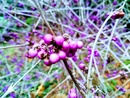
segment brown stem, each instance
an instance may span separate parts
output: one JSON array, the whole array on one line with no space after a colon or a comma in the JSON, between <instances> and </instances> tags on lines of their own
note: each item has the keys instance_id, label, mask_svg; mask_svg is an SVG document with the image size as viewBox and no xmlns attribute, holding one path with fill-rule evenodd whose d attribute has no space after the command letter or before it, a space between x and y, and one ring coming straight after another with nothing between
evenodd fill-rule
<instances>
[{"instance_id":1,"label":"brown stem","mask_svg":"<svg viewBox=\"0 0 130 98\"><path fill-rule=\"evenodd\" d=\"M85 98L83 92L82 92L80 87L73 75L70 69L69 70L69 66L66 60L63 60L65 66L72 80L79 91L81 95Z\"/></svg>"}]
</instances>

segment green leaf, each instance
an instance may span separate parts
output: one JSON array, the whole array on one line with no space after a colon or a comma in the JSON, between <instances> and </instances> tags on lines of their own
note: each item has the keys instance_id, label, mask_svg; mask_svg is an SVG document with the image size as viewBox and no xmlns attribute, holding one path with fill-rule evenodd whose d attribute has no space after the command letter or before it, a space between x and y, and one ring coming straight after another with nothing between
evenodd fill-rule
<instances>
[{"instance_id":1,"label":"green leaf","mask_svg":"<svg viewBox=\"0 0 130 98\"><path fill-rule=\"evenodd\" d=\"M107 91L110 92L114 90L115 89L111 86L107 84L105 84L106 86Z\"/></svg>"},{"instance_id":2,"label":"green leaf","mask_svg":"<svg viewBox=\"0 0 130 98\"><path fill-rule=\"evenodd\" d=\"M51 89L49 86L45 91L44 89L43 95L45 95L52 90Z\"/></svg>"},{"instance_id":3,"label":"green leaf","mask_svg":"<svg viewBox=\"0 0 130 98\"><path fill-rule=\"evenodd\" d=\"M52 84L48 81L44 83L45 88L51 85Z\"/></svg>"},{"instance_id":4,"label":"green leaf","mask_svg":"<svg viewBox=\"0 0 130 98\"><path fill-rule=\"evenodd\" d=\"M117 81L115 80L111 80L111 82L115 87L117 85Z\"/></svg>"},{"instance_id":5,"label":"green leaf","mask_svg":"<svg viewBox=\"0 0 130 98\"><path fill-rule=\"evenodd\" d=\"M127 65L129 65L130 64L130 60L128 59L123 62Z\"/></svg>"},{"instance_id":6,"label":"green leaf","mask_svg":"<svg viewBox=\"0 0 130 98\"><path fill-rule=\"evenodd\" d=\"M27 18L26 21L26 23L30 25L33 24L34 20L34 18Z\"/></svg>"}]
</instances>

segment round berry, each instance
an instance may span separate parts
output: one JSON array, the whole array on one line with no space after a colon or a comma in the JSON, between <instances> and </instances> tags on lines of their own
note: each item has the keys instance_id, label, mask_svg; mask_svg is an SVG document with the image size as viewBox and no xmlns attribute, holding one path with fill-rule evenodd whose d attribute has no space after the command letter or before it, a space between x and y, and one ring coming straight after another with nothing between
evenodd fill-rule
<instances>
[{"instance_id":1,"label":"round berry","mask_svg":"<svg viewBox=\"0 0 130 98\"><path fill-rule=\"evenodd\" d=\"M70 93L75 92L76 92L76 89L75 88L71 88L70 91Z\"/></svg>"},{"instance_id":2,"label":"round berry","mask_svg":"<svg viewBox=\"0 0 130 98\"><path fill-rule=\"evenodd\" d=\"M37 50L32 49L31 48L28 52L29 57L34 58L37 54Z\"/></svg>"},{"instance_id":3,"label":"round berry","mask_svg":"<svg viewBox=\"0 0 130 98\"><path fill-rule=\"evenodd\" d=\"M45 54L46 53L45 50L40 50L37 55L37 56L39 59L43 59L43 57Z\"/></svg>"},{"instance_id":4,"label":"round berry","mask_svg":"<svg viewBox=\"0 0 130 98\"><path fill-rule=\"evenodd\" d=\"M55 41L57 45L62 45L64 41L64 37L62 36L57 36L56 38L55 36Z\"/></svg>"},{"instance_id":5,"label":"round berry","mask_svg":"<svg viewBox=\"0 0 130 98\"><path fill-rule=\"evenodd\" d=\"M72 50L78 49L77 48L77 43L74 41L70 41L69 45Z\"/></svg>"},{"instance_id":6,"label":"round berry","mask_svg":"<svg viewBox=\"0 0 130 98\"><path fill-rule=\"evenodd\" d=\"M69 48L69 43L66 41L64 41L62 45L63 50L65 50Z\"/></svg>"},{"instance_id":7,"label":"round berry","mask_svg":"<svg viewBox=\"0 0 130 98\"><path fill-rule=\"evenodd\" d=\"M68 53L67 54L68 57L71 57L75 55L76 51L76 50L69 49Z\"/></svg>"},{"instance_id":8,"label":"round berry","mask_svg":"<svg viewBox=\"0 0 130 98\"><path fill-rule=\"evenodd\" d=\"M68 53L67 56L70 57L74 56L76 54L74 53Z\"/></svg>"},{"instance_id":9,"label":"round berry","mask_svg":"<svg viewBox=\"0 0 130 98\"><path fill-rule=\"evenodd\" d=\"M74 0L74 3L78 3L80 1L78 0Z\"/></svg>"},{"instance_id":10,"label":"round berry","mask_svg":"<svg viewBox=\"0 0 130 98\"><path fill-rule=\"evenodd\" d=\"M59 55L56 53L52 53L49 58L50 62L53 64L58 62L59 60Z\"/></svg>"},{"instance_id":11,"label":"round berry","mask_svg":"<svg viewBox=\"0 0 130 98\"><path fill-rule=\"evenodd\" d=\"M94 56L99 56L98 50L97 52L95 49L94 54Z\"/></svg>"},{"instance_id":12,"label":"round berry","mask_svg":"<svg viewBox=\"0 0 130 98\"><path fill-rule=\"evenodd\" d=\"M53 35L50 34L46 34L44 37L44 41L46 44L50 44L51 43L53 39Z\"/></svg>"},{"instance_id":13,"label":"round berry","mask_svg":"<svg viewBox=\"0 0 130 98\"><path fill-rule=\"evenodd\" d=\"M50 66L52 64L49 59L45 59L44 62L44 63L46 66Z\"/></svg>"},{"instance_id":14,"label":"round berry","mask_svg":"<svg viewBox=\"0 0 130 98\"><path fill-rule=\"evenodd\" d=\"M77 44L78 49L81 49L83 46L83 42L82 41L78 41Z\"/></svg>"},{"instance_id":15,"label":"round berry","mask_svg":"<svg viewBox=\"0 0 130 98\"><path fill-rule=\"evenodd\" d=\"M63 60L66 58L66 53L63 51L59 51L59 53L58 54L60 59Z\"/></svg>"},{"instance_id":16,"label":"round berry","mask_svg":"<svg viewBox=\"0 0 130 98\"><path fill-rule=\"evenodd\" d=\"M85 69L85 64L84 63L80 63L79 66L80 69L83 70Z\"/></svg>"},{"instance_id":17,"label":"round berry","mask_svg":"<svg viewBox=\"0 0 130 98\"><path fill-rule=\"evenodd\" d=\"M69 93L69 98L77 98L76 92L71 92L73 93Z\"/></svg>"},{"instance_id":18,"label":"round berry","mask_svg":"<svg viewBox=\"0 0 130 98\"><path fill-rule=\"evenodd\" d=\"M91 61L90 60L90 57L86 57L83 59L87 62Z\"/></svg>"}]
</instances>

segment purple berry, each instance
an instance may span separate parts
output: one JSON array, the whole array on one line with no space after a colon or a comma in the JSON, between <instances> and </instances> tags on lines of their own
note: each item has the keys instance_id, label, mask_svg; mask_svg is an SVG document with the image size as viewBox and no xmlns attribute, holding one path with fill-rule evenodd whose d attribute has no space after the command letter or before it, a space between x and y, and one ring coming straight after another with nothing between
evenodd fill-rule
<instances>
[{"instance_id":1,"label":"purple berry","mask_svg":"<svg viewBox=\"0 0 130 98\"><path fill-rule=\"evenodd\" d=\"M69 48L69 43L66 41L64 41L62 45L63 50L65 50Z\"/></svg>"},{"instance_id":2,"label":"purple berry","mask_svg":"<svg viewBox=\"0 0 130 98\"><path fill-rule=\"evenodd\" d=\"M46 44L50 44L51 43L53 39L53 35L50 34L46 34L44 37L44 41Z\"/></svg>"},{"instance_id":3,"label":"purple berry","mask_svg":"<svg viewBox=\"0 0 130 98\"><path fill-rule=\"evenodd\" d=\"M90 60L90 57L86 57L83 59L87 62L91 61Z\"/></svg>"},{"instance_id":4,"label":"purple berry","mask_svg":"<svg viewBox=\"0 0 130 98\"><path fill-rule=\"evenodd\" d=\"M112 40L114 41L118 41L118 38L117 37L113 37Z\"/></svg>"},{"instance_id":5,"label":"purple berry","mask_svg":"<svg viewBox=\"0 0 130 98\"><path fill-rule=\"evenodd\" d=\"M81 49L83 46L83 42L82 41L78 41L77 44L78 49Z\"/></svg>"},{"instance_id":6,"label":"purple berry","mask_svg":"<svg viewBox=\"0 0 130 98\"><path fill-rule=\"evenodd\" d=\"M45 50L40 50L37 55L37 56L39 59L43 59L43 57L45 54L46 53Z\"/></svg>"},{"instance_id":7,"label":"purple berry","mask_svg":"<svg viewBox=\"0 0 130 98\"><path fill-rule=\"evenodd\" d=\"M77 98L77 97L76 93L73 92L69 94L69 98Z\"/></svg>"},{"instance_id":8,"label":"purple berry","mask_svg":"<svg viewBox=\"0 0 130 98\"><path fill-rule=\"evenodd\" d=\"M50 66L52 63L51 64L50 60L46 59L45 58L44 63L46 66Z\"/></svg>"},{"instance_id":9,"label":"purple berry","mask_svg":"<svg viewBox=\"0 0 130 98\"><path fill-rule=\"evenodd\" d=\"M49 58L50 62L53 64L58 62L59 61L59 57L57 53L52 53Z\"/></svg>"},{"instance_id":10,"label":"purple berry","mask_svg":"<svg viewBox=\"0 0 130 98\"><path fill-rule=\"evenodd\" d=\"M63 60L66 58L66 53L63 51L59 51L59 53L58 54L60 59Z\"/></svg>"},{"instance_id":11,"label":"purple berry","mask_svg":"<svg viewBox=\"0 0 130 98\"><path fill-rule=\"evenodd\" d=\"M70 41L69 46L71 47L69 48L73 50L77 49L77 43L74 41Z\"/></svg>"},{"instance_id":12,"label":"purple berry","mask_svg":"<svg viewBox=\"0 0 130 98\"><path fill-rule=\"evenodd\" d=\"M74 88L70 89L69 93L69 97L67 98L77 98L76 90L77 89Z\"/></svg>"},{"instance_id":13,"label":"purple berry","mask_svg":"<svg viewBox=\"0 0 130 98\"><path fill-rule=\"evenodd\" d=\"M28 52L29 57L33 58L37 55L37 51L33 49L30 49Z\"/></svg>"},{"instance_id":14,"label":"purple berry","mask_svg":"<svg viewBox=\"0 0 130 98\"><path fill-rule=\"evenodd\" d=\"M75 55L76 51L76 50L69 49L68 53L67 54L68 57L71 57Z\"/></svg>"},{"instance_id":15,"label":"purple berry","mask_svg":"<svg viewBox=\"0 0 130 98\"><path fill-rule=\"evenodd\" d=\"M76 89L75 88L71 88L70 91L70 93L75 92L76 92Z\"/></svg>"},{"instance_id":16,"label":"purple berry","mask_svg":"<svg viewBox=\"0 0 130 98\"><path fill-rule=\"evenodd\" d=\"M57 45L62 45L64 41L64 37L62 36L57 36L56 38L55 36L55 41Z\"/></svg>"},{"instance_id":17,"label":"purple berry","mask_svg":"<svg viewBox=\"0 0 130 98\"><path fill-rule=\"evenodd\" d=\"M74 0L74 3L78 3L80 1L78 0Z\"/></svg>"},{"instance_id":18,"label":"purple berry","mask_svg":"<svg viewBox=\"0 0 130 98\"><path fill-rule=\"evenodd\" d=\"M70 57L74 56L76 54L74 53L68 53L67 56Z\"/></svg>"},{"instance_id":19,"label":"purple berry","mask_svg":"<svg viewBox=\"0 0 130 98\"><path fill-rule=\"evenodd\" d=\"M20 3L18 3L18 7L24 7L24 4Z\"/></svg>"},{"instance_id":20,"label":"purple berry","mask_svg":"<svg viewBox=\"0 0 130 98\"><path fill-rule=\"evenodd\" d=\"M94 56L99 56L98 50L97 52L95 49L94 54Z\"/></svg>"},{"instance_id":21,"label":"purple berry","mask_svg":"<svg viewBox=\"0 0 130 98\"><path fill-rule=\"evenodd\" d=\"M91 55L92 51L93 50L88 50L87 54L88 52L88 55Z\"/></svg>"},{"instance_id":22,"label":"purple berry","mask_svg":"<svg viewBox=\"0 0 130 98\"><path fill-rule=\"evenodd\" d=\"M85 69L85 64L84 63L80 63L79 66L80 69L83 70Z\"/></svg>"}]
</instances>

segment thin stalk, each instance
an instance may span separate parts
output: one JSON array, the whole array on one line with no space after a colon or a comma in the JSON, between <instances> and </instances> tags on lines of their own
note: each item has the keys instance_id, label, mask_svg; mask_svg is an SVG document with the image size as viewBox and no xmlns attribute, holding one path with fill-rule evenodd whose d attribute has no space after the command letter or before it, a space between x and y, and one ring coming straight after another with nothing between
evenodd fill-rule
<instances>
[{"instance_id":1,"label":"thin stalk","mask_svg":"<svg viewBox=\"0 0 130 98\"><path fill-rule=\"evenodd\" d=\"M117 19L114 26L110 37L109 36L109 40L107 46L110 46L111 41L113 37L116 30L116 27L118 23L119 19ZM108 52L110 51L106 50L105 56L104 59L103 63L104 61L103 65L104 63L103 74L104 74L106 66L106 62L108 54Z\"/></svg>"},{"instance_id":2,"label":"thin stalk","mask_svg":"<svg viewBox=\"0 0 130 98\"><path fill-rule=\"evenodd\" d=\"M73 75L73 73L72 73L66 60L63 60L65 66L72 80L79 91L82 96L84 97L84 96L83 92L82 92L80 87Z\"/></svg>"},{"instance_id":3,"label":"thin stalk","mask_svg":"<svg viewBox=\"0 0 130 98\"><path fill-rule=\"evenodd\" d=\"M34 0L33 1L34 3L37 7L38 8L42 18L43 18L44 21L50 31L54 36L55 34L49 24L46 20L46 19L42 10L41 11L40 3L38 1ZM37 4L37 2L38 2L38 3Z\"/></svg>"},{"instance_id":4,"label":"thin stalk","mask_svg":"<svg viewBox=\"0 0 130 98\"><path fill-rule=\"evenodd\" d=\"M85 77L81 71L72 59L70 57L69 61L70 60L74 66L81 76L83 79L85 83L87 81Z\"/></svg>"},{"instance_id":5,"label":"thin stalk","mask_svg":"<svg viewBox=\"0 0 130 98\"><path fill-rule=\"evenodd\" d=\"M29 45L29 43L24 43L26 44L14 45L8 46L0 47L0 49L4 49L11 48L21 47Z\"/></svg>"},{"instance_id":6,"label":"thin stalk","mask_svg":"<svg viewBox=\"0 0 130 98\"><path fill-rule=\"evenodd\" d=\"M0 80L11 76L16 75L16 73L10 73L12 74L5 75L0 77Z\"/></svg>"},{"instance_id":7,"label":"thin stalk","mask_svg":"<svg viewBox=\"0 0 130 98\"><path fill-rule=\"evenodd\" d=\"M97 66L95 58L94 59L94 65L97 72L97 74L102 85L103 85L104 89L105 93L106 91L107 97L106 98L108 97L109 98L109 95L107 90L106 87L103 82L104 82L104 80L100 74Z\"/></svg>"},{"instance_id":8,"label":"thin stalk","mask_svg":"<svg viewBox=\"0 0 130 98\"><path fill-rule=\"evenodd\" d=\"M87 79L87 86L88 88L90 83L89 82L91 71L92 66L92 62L94 54L94 51L96 47L97 42L101 33L102 33L103 28L109 19L110 19L114 12L110 13L106 20L105 20L98 33L97 34L94 44L92 49L92 53L90 59L89 67Z\"/></svg>"},{"instance_id":9,"label":"thin stalk","mask_svg":"<svg viewBox=\"0 0 130 98\"><path fill-rule=\"evenodd\" d=\"M31 26L22 21L16 17L7 12L7 11L0 6L0 9L7 14L16 20L25 25L29 28L33 28Z\"/></svg>"},{"instance_id":10,"label":"thin stalk","mask_svg":"<svg viewBox=\"0 0 130 98\"><path fill-rule=\"evenodd\" d=\"M110 78L104 81L105 82L107 82L113 80L117 78L120 78L121 76L122 75L117 75L115 76ZM125 74L129 74L130 72L126 72Z\"/></svg>"}]
</instances>

